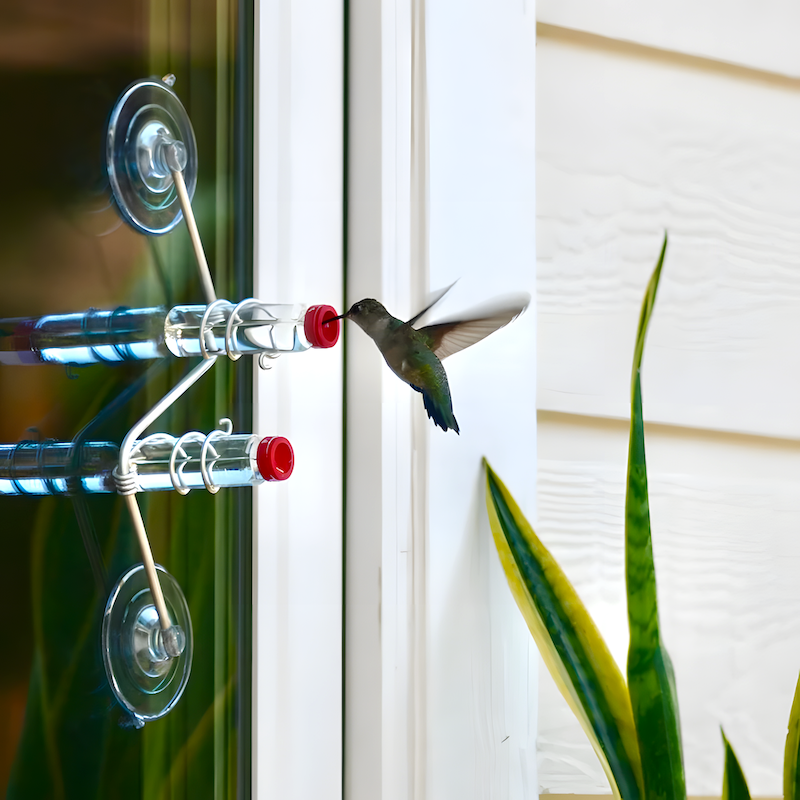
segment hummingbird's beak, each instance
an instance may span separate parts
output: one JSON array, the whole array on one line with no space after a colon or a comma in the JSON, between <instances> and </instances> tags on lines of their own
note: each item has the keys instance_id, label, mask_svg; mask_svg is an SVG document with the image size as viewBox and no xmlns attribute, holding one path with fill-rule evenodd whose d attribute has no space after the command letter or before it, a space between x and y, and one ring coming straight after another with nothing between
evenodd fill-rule
<instances>
[{"instance_id":1,"label":"hummingbird's beak","mask_svg":"<svg viewBox=\"0 0 800 800\"><path fill-rule=\"evenodd\" d=\"M340 315L326 319L324 320L322 324L325 325L330 323L334 321L342 319L346 317L346 313L341 315Z\"/></svg>"}]
</instances>

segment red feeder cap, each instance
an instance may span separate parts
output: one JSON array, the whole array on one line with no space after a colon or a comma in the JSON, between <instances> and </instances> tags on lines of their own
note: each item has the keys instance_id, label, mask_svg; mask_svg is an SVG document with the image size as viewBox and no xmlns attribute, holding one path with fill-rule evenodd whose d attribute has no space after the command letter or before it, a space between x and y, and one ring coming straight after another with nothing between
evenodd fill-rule
<instances>
[{"instance_id":1,"label":"red feeder cap","mask_svg":"<svg viewBox=\"0 0 800 800\"><path fill-rule=\"evenodd\" d=\"M329 348L335 345L339 339L340 329L340 319L325 325L325 319L331 319L337 316L335 309L329 305L313 305L307 310L304 320L304 331L306 337L314 348Z\"/></svg>"},{"instance_id":2,"label":"red feeder cap","mask_svg":"<svg viewBox=\"0 0 800 800\"><path fill-rule=\"evenodd\" d=\"M294 465L294 453L290 442L285 437L265 437L258 445L256 457L258 470L263 478L267 481L282 481L288 479L292 473Z\"/></svg>"}]
</instances>

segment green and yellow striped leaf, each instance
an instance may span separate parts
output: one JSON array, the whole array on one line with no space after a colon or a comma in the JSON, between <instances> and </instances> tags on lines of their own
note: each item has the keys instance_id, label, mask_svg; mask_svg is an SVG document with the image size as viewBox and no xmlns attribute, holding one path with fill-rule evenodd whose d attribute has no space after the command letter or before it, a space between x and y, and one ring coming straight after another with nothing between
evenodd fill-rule
<instances>
[{"instance_id":1,"label":"green and yellow striped leaf","mask_svg":"<svg viewBox=\"0 0 800 800\"><path fill-rule=\"evenodd\" d=\"M638 748L628 692L621 674L598 630L574 589L554 559L538 538L506 487L487 463L487 506L492 533L509 586L553 678L587 734L599 758L616 797L625 800L640 800L642 783Z\"/></svg>"},{"instance_id":2,"label":"green and yellow striped leaf","mask_svg":"<svg viewBox=\"0 0 800 800\"><path fill-rule=\"evenodd\" d=\"M800 679L799 677L790 714L785 748L784 763L784 778L783 782L784 800L800 800Z\"/></svg>"},{"instance_id":3,"label":"green and yellow striped leaf","mask_svg":"<svg viewBox=\"0 0 800 800\"><path fill-rule=\"evenodd\" d=\"M723 731L722 735L725 751L725 760L723 781L722 800L750 800L750 794L745 777L737 758Z\"/></svg>"},{"instance_id":4,"label":"green and yellow striped leaf","mask_svg":"<svg viewBox=\"0 0 800 800\"><path fill-rule=\"evenodd\" d=\"M666 235L662 251L648 286L642 306L634 356L632 382L632 406L626 500L625 546L630 644L627 668L628 685L640 751L645 796L650 800L682 800L686 797L680 726L673 668L660 636L650 522L644 439L640 369L647 329L654 305L667 244Z\"/></svg>"}]
</instances>

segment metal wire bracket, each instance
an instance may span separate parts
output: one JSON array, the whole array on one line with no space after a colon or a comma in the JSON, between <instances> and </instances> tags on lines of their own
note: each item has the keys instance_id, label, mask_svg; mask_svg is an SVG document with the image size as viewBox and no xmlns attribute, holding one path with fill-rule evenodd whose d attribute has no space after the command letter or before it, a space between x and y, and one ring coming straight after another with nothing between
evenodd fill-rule
<instances>
[{"instance_id":1,"label":"metal wire bracket","mask_svg":"<svg viewBox=\"0 0 800 800\"><path fill-rule=\"evenodd\" d=\"M118 493L125 497L137 537L145 570L158 614L166 649L171 656L180 655L180 637L168 635L172 625L156 570L151 548L136 497L138 486L131 459L135 442L144 430L162 414L216 363L216 356L202 361L187 374L128 431L120 447L119 464L113 471Z\"/></svg>"}]
</instances>

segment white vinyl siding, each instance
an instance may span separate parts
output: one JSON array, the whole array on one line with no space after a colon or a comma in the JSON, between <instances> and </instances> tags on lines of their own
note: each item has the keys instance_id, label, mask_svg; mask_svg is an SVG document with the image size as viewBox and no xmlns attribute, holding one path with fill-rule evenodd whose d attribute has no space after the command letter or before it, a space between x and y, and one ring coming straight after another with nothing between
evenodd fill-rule
<instances>
[{"instance_id":1,"label":"white vinyl siding","mask_svg":"<svg viewBox=\"0 0 800 800\"><path fill-rule=\"evenodd\" d=\"M582 594L624 668L627 639L623 561L624 489L628 431L630 365L641 298L667 229L670 241L643 363L643 393L653 534L663 635L675 665L689 794L720 795L723 751L718 727L723 724L755 795L780 796L786 727L800 661L800 203L800 80L800 58L795 42L799 11L789 2L753 4L685 3L559 3L543 0L539 7L537 71L538 364L539 452L538 531ZM547 676L540 683L539 778L543 790L572 793L610 791L590 746Z\"/></svg>"}]
</instances>

